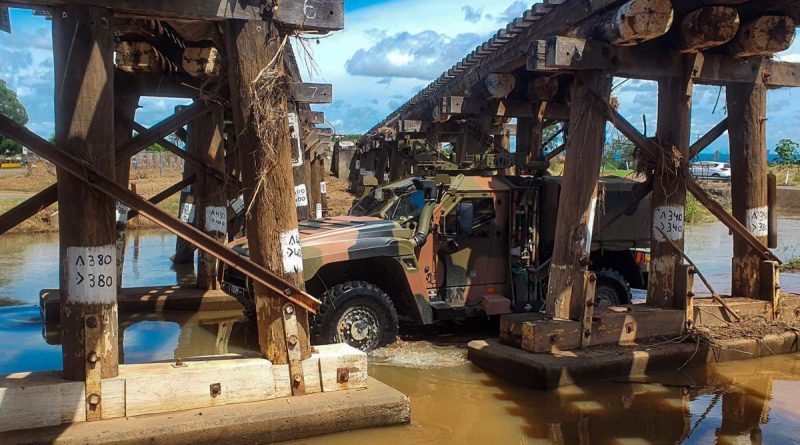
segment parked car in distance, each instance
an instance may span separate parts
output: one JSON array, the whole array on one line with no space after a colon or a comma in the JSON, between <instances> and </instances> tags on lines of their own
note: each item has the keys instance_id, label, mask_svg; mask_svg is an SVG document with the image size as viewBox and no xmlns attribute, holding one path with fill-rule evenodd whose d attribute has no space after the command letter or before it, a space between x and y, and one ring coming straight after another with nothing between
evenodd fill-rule
<instances>
[{"instance_id":1,"label":"parked car in distance","mask_svg":"<svg viewBox=\"0 0 800 445\"><path fill-rule=\"evenodd\" d=\"M731 169L730 164L721 162L699 162L691 164L691 173L696 178L710 179L724 181L730 181L731 175Z\"/></svg>"}]
</instances>

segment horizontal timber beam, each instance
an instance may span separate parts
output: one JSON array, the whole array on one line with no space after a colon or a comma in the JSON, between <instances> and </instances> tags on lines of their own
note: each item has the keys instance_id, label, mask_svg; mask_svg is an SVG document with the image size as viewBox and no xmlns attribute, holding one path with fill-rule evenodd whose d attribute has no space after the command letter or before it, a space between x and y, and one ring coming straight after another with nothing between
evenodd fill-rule
<instances>
[{"instance_id":1,"label":"horizontal timber beam","mask_svg":"<svg viewBox=\"0 0 800 445\"><path fill-rule=\"evenodd\" d=\"M332 103L333 97L333 86L329 84L308 83L296 82L291 84L291 97L295 102L309 104L328 104Z\"/></svg>"},{"instance_id":2,"label":"horizontal timber beam","mask_svg":"<svg viewBox=\"0 0 800 445\"><path fill-rule=\"evenodd\" d=\"M442 97L441 106L441 115L483 115L505 117L538 117L538 111L531 102L519 100L512 100L508 99L496 100L456 96ZM570 112L569 107L565 104L553 103L548 103L544 115L544 119L564 120L568 120Z\"/></svg>"},{"instance_id":3,"label":"horizontal timber beam","mask_svg":"<svg viewBox=\"0 0 800 445\"><path fill-rule=\"evenodd\" d=\"M313 125L320 124L325 124L325 117L324 112L303 110L298 110L302 120L308 123Z\"/></svg>"},{"instance_id":4,"label":"horizontal timber beam","mask_svg":"<svg viewBox=\"0 0 800 445\"><path fill-rule=\"evenodd\" d=\"M4 3L14 7L37 9L45 6L87 5L112 9L116 15L125 14L136 16L167 18L209 20L213 21L231 19L260 21L264 19L261 10L261 2L220 0L43 0L12 0ZM326 32L344 29L344 0L282 0L277 8L273 9L272 20L284 26L305 31Z\"/></svg>"},{"instance_id":5,"label":"horizontal timber beam","mask_svg":"<svg viewBox=\"0 0 800 445\"><path fill-rule=\"evenodd\" d=\"M571 37L555 36L548 43L548 51L558 51L557 54L546 54L542 63L542 56L536 53L531 54L529 60L529 69L540 71L601 70L618 77L655 80L665 77L679 77L685 75L681 61L682 55L676 51L667 51L645 45L626 47L610 45L600 42ZM762 76L769 88L792 87L800 87L800 64L755 58L740 59L718 54L706 54L702 69L693 73L692 80L697 84L724 85L728 83L752 83Z\"/></svg>"},{"instance_id":6,"label":"horizontal timber beam","mask_svg":"<svg viewBox=\"0 0 800 445\"><path fill-rule=\"evenodd\" d=\"M118 184L113 180L97 172L92 165L67 153L18 124L4 115L0 114L0 132L20 144L28 148L80 180L99 192L105 194L122 203L193 245L217 258L224 263L240 271L247 276L290 301L315 314L320 304L318 300L266 269L218 242L205 233L192 226L174 218L148 201Z\"/></svg>"}]
</instances>

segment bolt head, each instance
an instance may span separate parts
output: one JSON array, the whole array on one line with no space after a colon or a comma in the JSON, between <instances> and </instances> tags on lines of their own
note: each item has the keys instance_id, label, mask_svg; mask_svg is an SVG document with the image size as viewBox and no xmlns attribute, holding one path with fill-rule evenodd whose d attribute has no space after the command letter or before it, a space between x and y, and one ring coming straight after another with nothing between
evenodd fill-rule
<instances>
[{"instance_id":1,"label":"bolt head","mask_svg":"<svg viewBox=\"0 0 800 445\"><path fill-rule=\"evenodd\" d=\"M99 359L96 353L97 352L91 351L87 356L87 362L91 364L93 364L97 363Z\"/></svg>"},{"instance_id":2,"label":"bolt head","mask_svg":"<svg viewBox=\"0 0 800 445\"><path fill-rule=\"evenodd\" d=\"M96 394L90 394L87 399L88 403L92 406L96 406L100 404L101 399L100 395Z\"/></svg>"},{"instance_id":3,"label":"bolt head","mask_svg":"<svg viewBox=\"0 0 800 445\"><path fill-rule=\"evenodd\" d=\"M284 309L285 313L288 314L293 314L294 312L294 307L291 305L286 305Z\"/></svg>"},{"instance_id":4,"label":"bolt head","mask_svg":"<svg viewBox=\"0 0 800 445\"><path fill-rule=\"evenodd\" d=\"M87 327L92 328L92 329L97 328L98 324L99 324L98 321L97 316L89 316L91 317L87 317L85 322Z\"/></svg>"}]
</instances>

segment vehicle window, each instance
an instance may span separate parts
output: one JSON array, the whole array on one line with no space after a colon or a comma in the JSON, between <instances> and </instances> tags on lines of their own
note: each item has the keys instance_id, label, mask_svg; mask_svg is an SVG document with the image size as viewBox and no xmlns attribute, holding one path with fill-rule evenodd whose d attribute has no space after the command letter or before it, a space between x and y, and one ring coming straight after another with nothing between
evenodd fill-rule
<instances>
[{"instance_id":1,"label":"vehicle window","mask_svg":"<svg viewBox=\"0 0 800 445\"><path fill-rule=\"evenodd\" d=\"M494 202L494 198L467 198L460 201L463 203L467 202L473 204L473 230L478 229L487 224L493 222L496 216ZM457 206L446 216L445 221L446 233L451 234L456 234L458 230L458 225L456 220L457 214Z\"/></svg>"},{"instance_id":2,"label":"vehicle window","mask_svg":"<svg viewBox=\"0 0 800 445\"><path fill-rule=\"evenodd\" d=\"M392 194L385 193L382 199L376 199L374 194L371 194L358 201L350 210L349 215L352 216L371 216L376 215L387 203Z\"/></svg>"},{"instance_id":3,"label":"vehicle window","mask_svg":"<svg viewBox=\"0 0 800 445\"><path fill-rule=\"evenodd\" d=\"M412 220L418 219L424 206L424 193L421 191L415 191L401 197L386 213L392 220L403 223Z\"/></svg>"},{"instance_id":4,"label":"vehicle window","mask_svg":"<svg viewBox=\"0 0 800 445\"><path fill-rule=\"evenodd\" d=\"M731 169L729 168L731 168L730 164L725 163L724 165L723 163L723 168Z\"/></svg>"}]
</instances>

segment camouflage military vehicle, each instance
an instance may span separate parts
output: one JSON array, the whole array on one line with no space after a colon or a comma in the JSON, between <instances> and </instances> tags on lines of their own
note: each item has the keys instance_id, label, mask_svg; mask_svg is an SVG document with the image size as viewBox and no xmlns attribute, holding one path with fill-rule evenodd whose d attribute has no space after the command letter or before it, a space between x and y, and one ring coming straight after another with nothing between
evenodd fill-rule
<instances>
[{"instance_id":1,"label":"camouflage military vehicle","mask_svg":"<svg viewBox=\"0 0 800 445\"><path fill-rule=\"evenodd\" d=\"M300 224L307 291L323 301L318 313L311 321L315 340L325 343L346 342L364 351L394 342L400 322L423 325L449 320L493 316L516 312L541 310L545 299L548 266L554 240L560 180L555 177L458 176L438 176L436 180L412 178L372 189L356 202L348 216L309 221ZM644 288L646 284L645 259L650 235L649 204L645 200L636 211L623 216L593 236L590 268L598 274L597 303L602 306L629 303L631 296L630 287ZM636 182L609 178L603 181L603 193L598 203L597 226L604 226L604 210L629 197ZM224 289L241 300L246 308L253 306L249 283L233 269L225 274ZM245 245L239 253L247 254Z\"/></svg>"}]
</instances>

